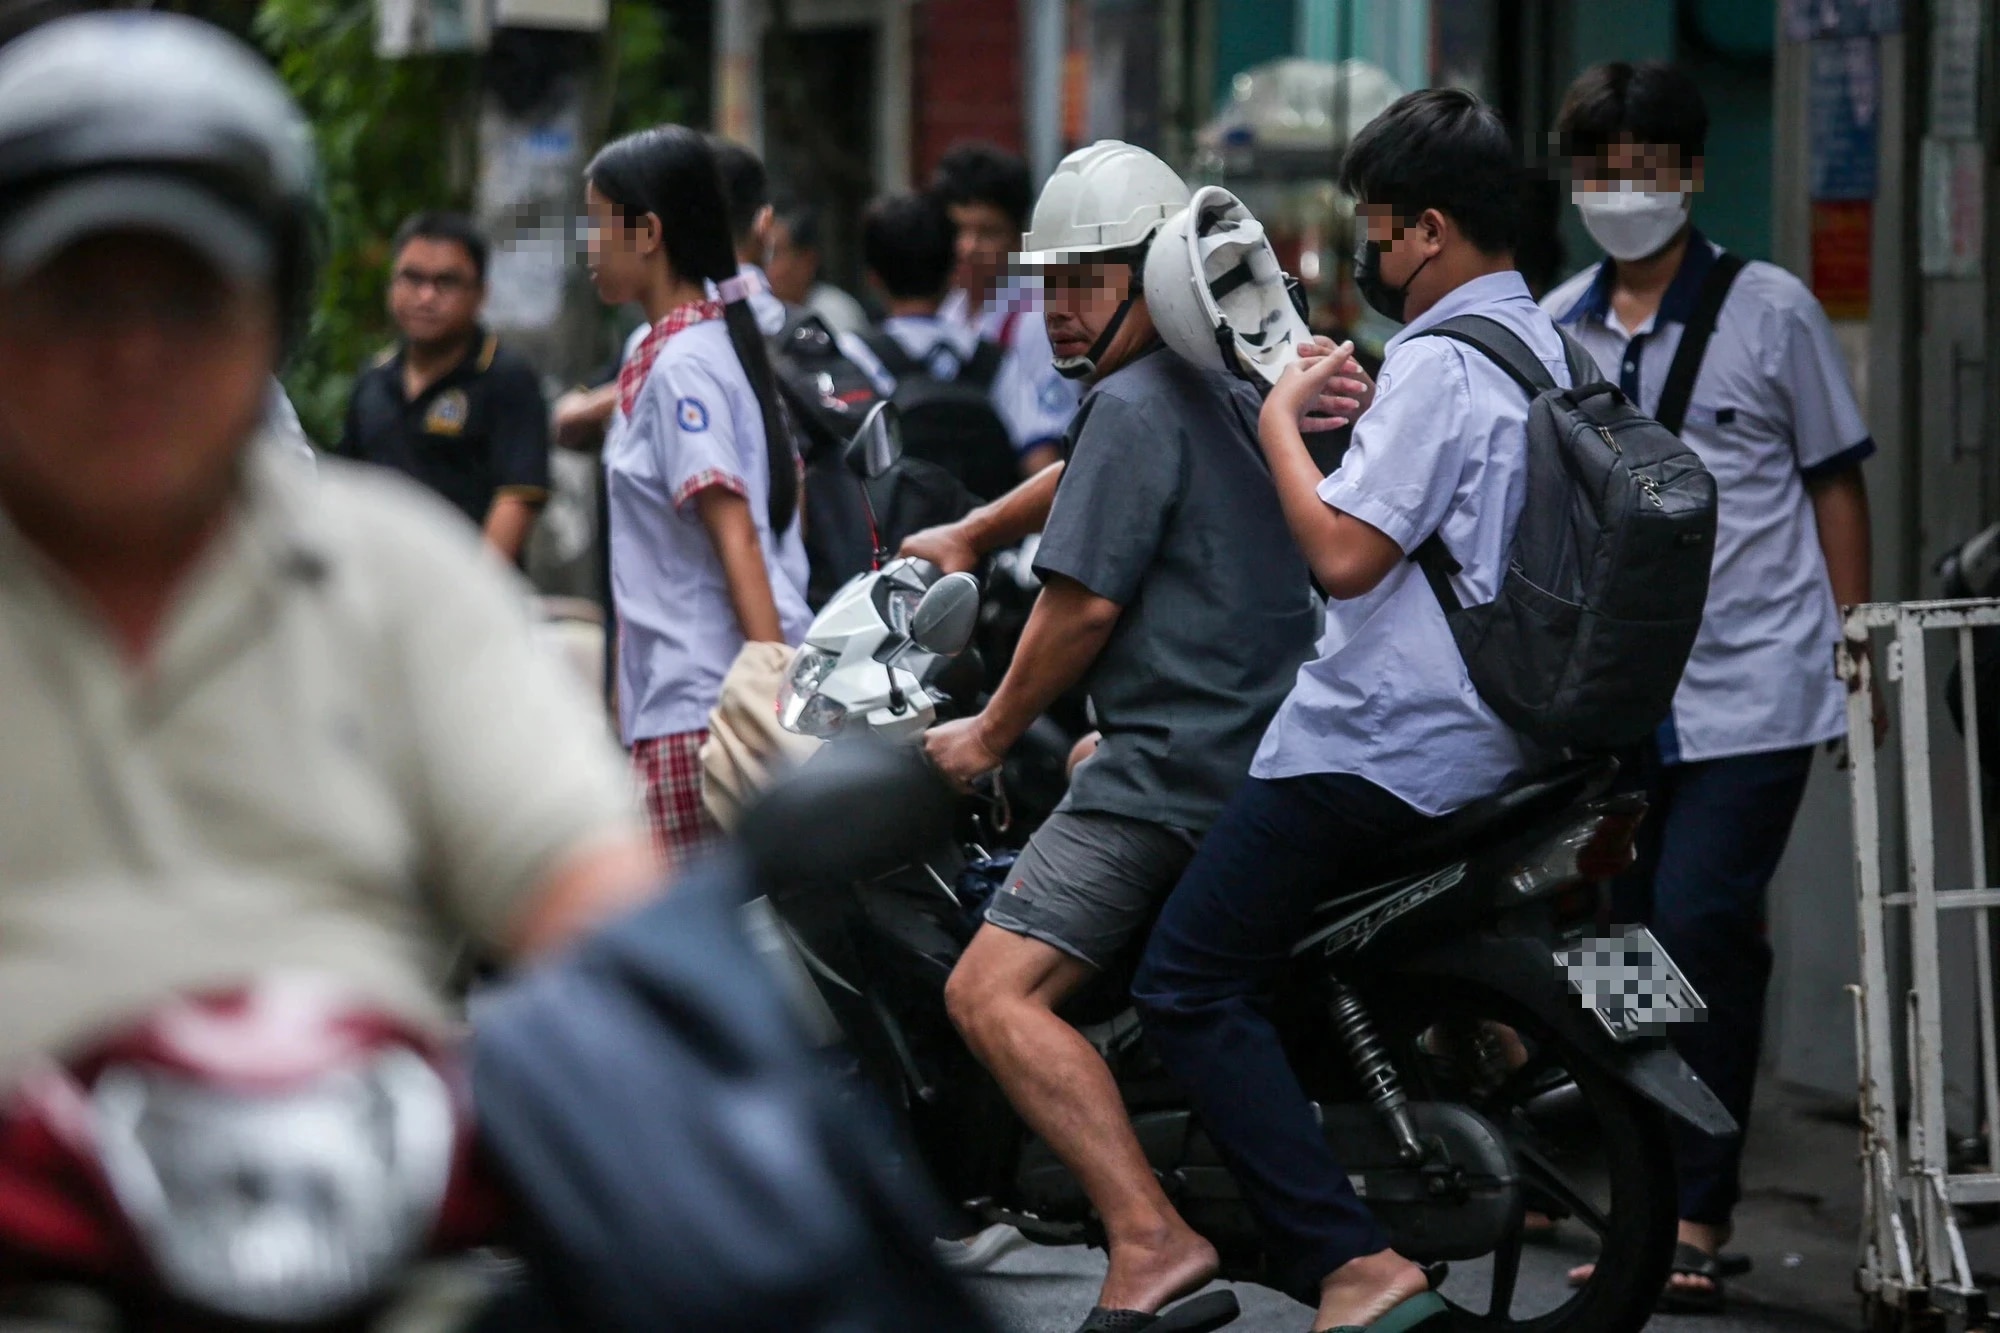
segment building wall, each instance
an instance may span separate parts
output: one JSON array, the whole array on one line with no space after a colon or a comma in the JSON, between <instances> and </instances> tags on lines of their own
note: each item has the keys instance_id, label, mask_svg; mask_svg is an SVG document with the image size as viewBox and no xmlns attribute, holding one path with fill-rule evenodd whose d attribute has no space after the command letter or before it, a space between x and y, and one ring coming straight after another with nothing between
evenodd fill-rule
<instances>
[{"instance_id":1,"label":"building wall","mask_svg":"<svg viewBox=\"0 0 2000 1333\"><path fill-rule=\"evenodd\" d=\"M912 181L924 181L947 148L965 139L985 139L1017 152L1024 147L1022 6L1019 0L920 0L912 12Z\"/></svg>"}]
</instances>

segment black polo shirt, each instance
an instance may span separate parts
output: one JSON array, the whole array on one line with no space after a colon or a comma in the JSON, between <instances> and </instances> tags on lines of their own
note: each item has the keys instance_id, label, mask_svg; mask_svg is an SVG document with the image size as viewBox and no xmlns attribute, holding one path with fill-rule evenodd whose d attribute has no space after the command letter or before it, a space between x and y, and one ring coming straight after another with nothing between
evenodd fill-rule
<instances>
[{"instance_id":1,"label":"black polo shirt","mask_svg":"<svg viewBox=\"0 0 2000 1333\"><path fill-rule=\"evenodd\" d=\"M401 348L386 353L358 378L352 393L338 453L396 469L427 485L482 526L496 495L509 494L541 501L549 487L548 411L536 376L526 361L500 346L498 337L481 331L461 363L412 400L404 394L404 356Z\"/></svg>"}]
</instances>

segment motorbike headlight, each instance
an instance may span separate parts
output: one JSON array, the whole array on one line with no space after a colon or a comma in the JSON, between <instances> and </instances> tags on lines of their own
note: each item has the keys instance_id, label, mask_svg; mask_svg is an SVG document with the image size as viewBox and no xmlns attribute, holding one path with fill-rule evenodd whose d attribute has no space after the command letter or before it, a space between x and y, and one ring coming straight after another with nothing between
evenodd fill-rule
<instances>
[{"instance_id":1,"label":"motorbike headlight","mask_svg":"<svg viewBox=\"0 0 2000 1333\"><path fill-rule=\"evenodd\" d=\"M838 666L838 657L819 649L807 647L800 650L779 697L778 706L780 725L792 732L826 739L838 732L844 723L847 711L844 706L819 694L820 688Z\"/></svg>"},{"instance_id":2,"label":"motorbike headlight","mask_svg":"<svg viewBox=\"0 0 2000 1333\"><path fill-rule=\"evenodd\" d=\"M830 739L839 733L845 724L848 711L846 706L822 694L815 694L802 702L794 719L786 724L789 729L802 734L822 739Z\"/></svg>"},{"instance_id":3,"label":"motorbike headlight","mask_svg":"<svg viewBox=\"0 0 2000 1333\"><path fill-rule=\"evenodd\" d=\"M340 1317L364 1305L395 1277L429 1238L448 1185L454 1145L454 1104L444 1080L421 1056L393 1048L365 1067L338 1071L304 1088L262 1093L219 1087L131 1064L107 1069L92 1091L101 1161L119 1202L166 1286L182 1300L216 1315L253 1322L304 1323Z\"/></svg>"}]
</instances>

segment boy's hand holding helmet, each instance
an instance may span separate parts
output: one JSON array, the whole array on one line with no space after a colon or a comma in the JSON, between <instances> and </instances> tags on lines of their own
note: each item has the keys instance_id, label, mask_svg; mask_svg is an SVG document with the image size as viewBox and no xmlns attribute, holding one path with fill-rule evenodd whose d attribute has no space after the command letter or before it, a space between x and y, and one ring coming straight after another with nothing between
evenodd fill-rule
<instances>
[{"instance_id":1,"label":"boy's hand holding helmet","mask_svg":"<svg viewBox=\"0 0 2000 1333\"><path fill-rule=\"evenodd\" d=\"M1349 423L1363 411L1373 395L1373 384L1353 359L1352 342L1335 343L1321 336L1299 347L1265 400L1259 423L1282 422L1303 432L1336 429Z\"/></svg>"},{"instance_id":2,"label":"boy's hand holding helmet","mask_svg":"<svg viewBox=\"0 0 2000 1333\"><path fill-rule=\"evenodd\" d=\"M1203 368L1230 372L1261 387L1277 385L1301 362L1332 355L1332 343L1314 339L1293 299L1285 275L1263 226L1240 200L1223 188L1210 186L1195 192L1186 208L1168 220L1148 251L1144 276L1148 308L1163 339L1178 355ZM1350 344L1338 365L1315 372L1311 382L1321 387L1289 417L1306 431L1337 429L1355 418L1373 399L1373 383L1352 361Z\"/></svg>"}]
</instances>

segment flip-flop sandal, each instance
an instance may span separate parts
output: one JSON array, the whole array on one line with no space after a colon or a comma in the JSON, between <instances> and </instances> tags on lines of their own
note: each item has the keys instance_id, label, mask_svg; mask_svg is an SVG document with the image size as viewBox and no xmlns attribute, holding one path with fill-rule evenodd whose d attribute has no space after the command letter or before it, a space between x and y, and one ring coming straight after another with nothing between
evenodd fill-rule
<instances>
[{"instance_id":1,"label":"flip-flop sandal","mask_svg":"<svg viewBox=\"0 0 2000 1333\"><path fill-rule=\"evenodd\" d=\"M1722 1312L1726 1303L1724 1287L1725 1273L1721 1261L1692 1245L1681 1243L1676 1245L1669 1284L1664 1288L1656 1307L1659 1312L1697 1314ZM1691 1277L1705 1279L1710 1285L1707 1290L1674 1286L1671 1277Z\"/></svg>"},{"instance_id":2,"label":"flip-flop sandal","mask_svg":"<svg viewBox=\"0 0 2000 1333\"><path fill-rule=\"evenodd\" d=\"M1746 1276L1754 1270L1754 1259L1749 1254L1724 1250L1718 1254L1717 1259L1724 1277L1731 1278Z\"/></svg>"},{"instance_id":3,"label":"flip-flop sandal","mask_svg":"<svg viewBox=\"0 0 2000 1333\"><path fill-rule=\"evenodd\" d=\"M1319 1333L1413 1333L1417 1329L1449 1316L1450 1308L1443 1298L1430 1290L1403 1301L1369 1325L1345 1325L1335 1326Z\"/></svg>"},{"instance_id":4,"label":"flip-flop sandal","mask_svg":"<svg viewBox=\"0 0 2000 1333\"><path fill-rule=\"evenodd\" d=\"M1076 1333L1212 1333L1237 1319L1242 1312L1235 1293L1224 1290L1194 1297L1157 1314L1131 1310L1094 1307Z\"/></svg>"}]
</instances>

